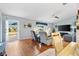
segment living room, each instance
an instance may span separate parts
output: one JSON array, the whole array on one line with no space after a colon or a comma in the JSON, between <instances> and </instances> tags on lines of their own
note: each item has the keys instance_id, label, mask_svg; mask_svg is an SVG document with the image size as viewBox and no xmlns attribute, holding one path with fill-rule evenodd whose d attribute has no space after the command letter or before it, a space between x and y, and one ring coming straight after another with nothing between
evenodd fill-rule
<instances>
[{"instance_id":1,"label":"living room","mask_svg":"<svg viewBox=\"0 0 79 59\"><path fill-rule=\"evenodd\" d=\"M79 27L76 25L77 19L79 19L79 17L77 18L75 18L79 15L78 11L78 7L77 7L79 4L75 3L54 3L56 4L52 3L28 3L30 4L26 3L4 3L0 4L0 35L1 33L0 38L0 55L5 56L65 56L63 55L68 56L72 56L76 55L77 56L79 55L79 50L77 50L78 53L74 52L76 48L76 45L79 46L78 40L79 42L78 37L76 40L76 33L77 29L75 28ZM64 53L67 52L67 49L69 50L68 53ZM59 35L56 37L54 36ZM74 46L71 46L72 45Z\"/></svg>"}]
</instances>

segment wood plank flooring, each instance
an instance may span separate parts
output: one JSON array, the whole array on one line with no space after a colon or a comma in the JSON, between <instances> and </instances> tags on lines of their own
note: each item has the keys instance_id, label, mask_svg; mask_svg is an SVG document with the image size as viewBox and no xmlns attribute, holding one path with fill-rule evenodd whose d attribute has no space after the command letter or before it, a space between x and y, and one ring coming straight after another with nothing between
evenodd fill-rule
<instances>
[{"instance_id":1,"label":"wood plank flooring","mask_svg":"<svg viewBox=\"0 0 79 59\"><path fill-rule=\"evenodd\" d=\"M49 48L53 48L53 46L48 46L44 44L43 43L41 48L38 47L38 42L34 41L33 41L30 39L26 39L24 40L19 40L12 42L7 43L6 50L7 55L10 56L33 56L35 52L34 53L35 49L35 46L37 46L37 49L39 52L40 53L44 51Z\"/></svg>"},{"instance_id":2,"label":"wood plank flooring","mask_svg":"<svg viewBox=\"0 0 79 59\"><path fill-rule=\"evenodd\" d=\"M32 39L26 39L22 40L17 40L12 42L8 42L6 45L6 54L9 56L34 56L35 54L35 52L37 48L37 51L39 51L39 54L48 49L49 48L53 48L55 47L51 45L49 46L48 46L44 44L41 45L41 48L39 48L39 43L36 41L32 41ZM64 47L67 46L68 42L64 42L63 40L64 44ZM35 45L36 47L36 48L35 50Z\"/></svg>"}]
</instances>

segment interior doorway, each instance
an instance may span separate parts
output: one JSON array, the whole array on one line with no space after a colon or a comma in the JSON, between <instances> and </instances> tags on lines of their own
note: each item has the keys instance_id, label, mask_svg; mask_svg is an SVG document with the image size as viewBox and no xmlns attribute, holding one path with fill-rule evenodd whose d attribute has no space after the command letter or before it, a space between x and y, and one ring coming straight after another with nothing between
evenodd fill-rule
<instances>
[{"instance_id":1,"label":"interior doorway","mask_svg":"<svg viewBox=\"0 0 79 59\"><path fill-rule=\"evenodd\" d=\"M19 21L15 20L6 20L6 42L14 41L15 40L19 39Z\"/></svg>"}]
</instances>

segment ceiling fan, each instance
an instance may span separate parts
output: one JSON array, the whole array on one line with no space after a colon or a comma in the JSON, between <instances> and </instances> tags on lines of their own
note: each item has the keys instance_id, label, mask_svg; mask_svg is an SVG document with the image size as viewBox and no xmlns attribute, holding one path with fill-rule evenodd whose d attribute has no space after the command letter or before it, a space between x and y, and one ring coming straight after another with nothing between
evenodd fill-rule
<instances>
[{"instance_id":1,"label":"ceiling fan","mask_svg":"<svg viewBox=\"0 0 79 59\"><path fill-rule=\"evenodd\" d=\"M54 15L52 15L51 18L54 18L59 19L61 17Z\"/></svg>"},{"instance_id":2,"label":"ceiling fan","mask_svg":"<svg viewBox=\"0 0 79 59\"><path fill-rule=\"evenodd\" d=\"M67 5L67 3L62 3L62 5Z\"/></svg>"},{"instance_id":3,"label":"ceiling fan","mask_svg":"<svg viewBox=\"0 0 79 59\"><path fill-rule=\"evenodd\" d=\"M53 17L59 19L59 17L57 16L55 16Z\"/></svg>"},{"instance_id":4,"label":"ceiling fan","mask_svg":"<svg viewBox=\"0 0 79 59\"><path fill-rule=\"evenodd\" d=\"M50 17L53 18L60 19L60 17L54 14L59 13L61 12L59 11L55 13ZM63 6L67 5L67 3L62 3Z\"/></svg>"}]
</instances>

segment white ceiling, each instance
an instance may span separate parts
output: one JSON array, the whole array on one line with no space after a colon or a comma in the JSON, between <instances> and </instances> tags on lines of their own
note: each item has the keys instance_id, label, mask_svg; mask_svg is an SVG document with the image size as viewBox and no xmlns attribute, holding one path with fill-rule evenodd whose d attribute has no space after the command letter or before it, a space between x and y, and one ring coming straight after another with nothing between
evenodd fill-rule
<instances>
[{"instance_id":1,"label":"white ceiling","mask_svg":"<svg viewBox=\"0 0 79 59\"><path fill-rule=\"evenodd\" d=\"M37 20L38 19L42 19L40 20L47 19L43 21L52 21L50 20L53 19L53 18L51 18L53 14L54 15L58 16L61 18L59 19L64 19L68 17L74 16L76 11L76 4L72 4L74 3L70 4L69 3L66 5L62 5L62 2L61 4L59 3L0 3L0 10L4 12L5 14L9 14L10 15L22 17L35 20L36 19ZM56 18L54 18L54 19L55 19ZM49 19L49 20L48 20L48 19Z\"/></svg>"}]
</instances>

